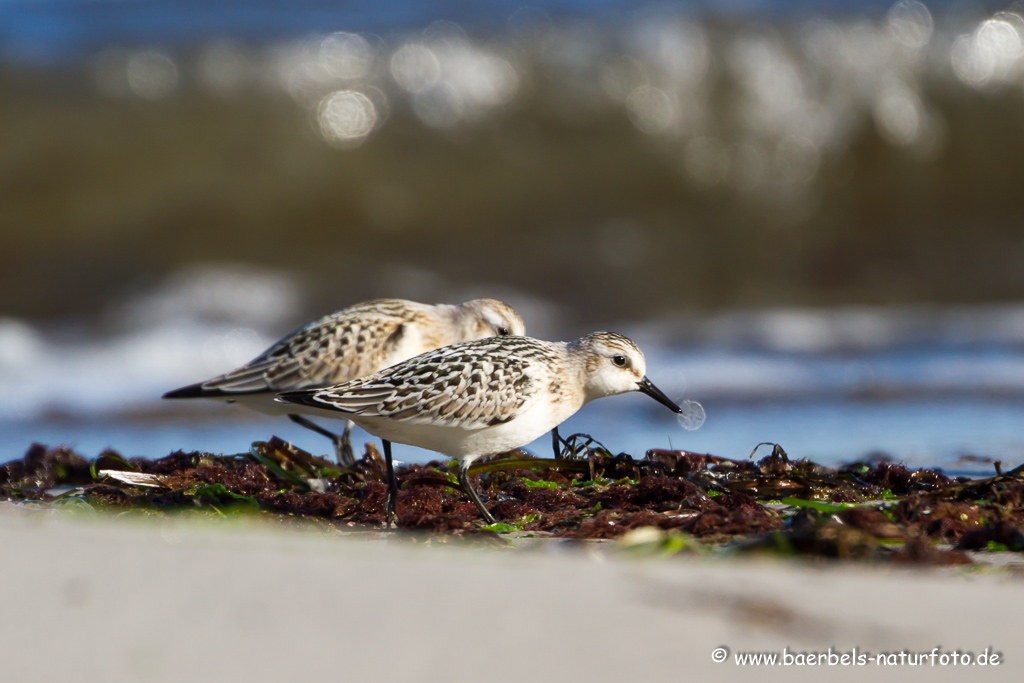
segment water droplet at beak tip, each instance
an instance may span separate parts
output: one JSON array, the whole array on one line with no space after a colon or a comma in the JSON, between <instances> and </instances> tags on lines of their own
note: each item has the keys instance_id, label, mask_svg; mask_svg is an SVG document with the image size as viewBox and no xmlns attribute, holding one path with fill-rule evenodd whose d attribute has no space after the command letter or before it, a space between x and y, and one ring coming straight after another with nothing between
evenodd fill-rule
<instances>
[{"instance_id":1,"label":"water droplet at beak tip","mask_svg":"<svg viewBox=\"0 0 1024 683\"><path fill-rule=\"evenodd\" d=\"M691 400L685 400L680 402L680 412L677 417L677 420L682 427L688 431L694 431L700 428L704 423L706 419L706 413L703 407L699 402Z\"/></svg>"}]
</instances>

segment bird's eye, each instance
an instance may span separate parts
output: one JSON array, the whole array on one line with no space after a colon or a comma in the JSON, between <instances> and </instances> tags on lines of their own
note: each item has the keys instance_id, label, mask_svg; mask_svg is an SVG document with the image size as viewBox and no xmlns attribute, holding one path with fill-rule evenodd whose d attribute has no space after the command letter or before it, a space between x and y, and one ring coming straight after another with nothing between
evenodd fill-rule
<instances>
[{"instance_id":1,"label":"bird's eye","mask_svg":"<svg viewBox=\"0 0 1024 683\"><path fill-rule=\"evenodd\" d=\"M627 363L627 360L624 356L618 355L612 358L613 363L618 367L626 367Z\"/></svg>"},{"instance_id":2,"label":"bird's eye","mask_svg":"<svg viewBox=\"0 0 1024 683\"><path fill-rule=\"evenodd\" d=\"M506 336L510 335L510 330L506 327L499 327L498 330L498 335L501 336Z\"/></svg>"}]
</instances>

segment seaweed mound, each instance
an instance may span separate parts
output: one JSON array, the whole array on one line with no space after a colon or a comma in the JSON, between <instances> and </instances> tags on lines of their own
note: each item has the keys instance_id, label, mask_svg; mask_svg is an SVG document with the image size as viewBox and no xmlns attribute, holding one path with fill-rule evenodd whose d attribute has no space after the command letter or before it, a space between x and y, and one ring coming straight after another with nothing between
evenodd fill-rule
<instances>
[{"instance_id":1,"label":"seaweed mound","mask_svg":"<svg viewBox=\"0 0 1024 683\"><path fill-rule=\"evenodd\" d=\"M637 459L626 453L614 455L585 434L568 438L561 459L538 459L520 450L474 465L470 471L486 504L502 523L485 526L473 504L463 494L448 463L433 462L399 467L398 528L449 535L490 535L501 533L579 539L613 539L636 529L652 527L699 544L844 559L882 559L908 563L955 564L972 562L966 551L995 550L1024 551L1024 466L982 480L953 479L936 470L914 470L890 462L856 463L833 469L805 460L792 460L778 444L762 460L734 460L706 454L654 449ZM247 514L282 520L304 520L345 530L378 529L384 525L385 471L383 459L371 443L355 466L346 469L275 438L254 444L249 453L227 456L177 451L161 459L125 458L109 450L90 462L65 447L31 446L23 458L0 466L0 499L56 506L73 505L159 515L192 511L214 515Z\"/></svg>"}]
</instances>

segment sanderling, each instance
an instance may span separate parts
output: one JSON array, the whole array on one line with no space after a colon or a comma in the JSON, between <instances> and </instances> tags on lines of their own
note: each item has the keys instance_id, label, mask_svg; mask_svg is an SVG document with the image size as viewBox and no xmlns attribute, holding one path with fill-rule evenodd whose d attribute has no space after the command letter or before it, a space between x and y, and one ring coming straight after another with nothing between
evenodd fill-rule
<instances>
[{"instance_id":1,"label":"sanderling","mask_svg":"<svg viewBox=\"0 0 1024 683\"><path fill-rule=\"evenodd\" d=\"M434 350L368 376L328 388L281 393L279 401L296 404L320 414L341 413L383 441L387 463L391 463L391 441L436 451L459 460L458 481L489 523L495 522L468 480L468 468L474 460L519 448L560 424L592 399L635 391L642 391L679 414L680 409L645 376L645 356L627 337L608 332L596 332L572 342L548 342L522 336L505 336L462 343ZM386 514L389 522L395 515L397 489L389 492Z\"/></svg>"},{"instance_id":2,"label":"sanderling","mask_svg":"<svg viewBox=\"0 0 1024 683\"><path fill-rule=\"evenodd\" d=\"M351 422L347 420L344 432L340 437L303 417L294 408L273 400L277 393L335 385L367 375L430 350L455 343L498 335L523 335L524 324L516 311L503 302L492 299L477 299L457 305L432 305L397 299L380 299L357 304L322 318L286 336L246 365L214 378L165 393L163 398L205 398L237 403L268 415L286 415L295 422L332 439L340 463L351 466L355 461L350 439ZM345 417L335 412L330 417Z\"/></svg>"}]
</instances>

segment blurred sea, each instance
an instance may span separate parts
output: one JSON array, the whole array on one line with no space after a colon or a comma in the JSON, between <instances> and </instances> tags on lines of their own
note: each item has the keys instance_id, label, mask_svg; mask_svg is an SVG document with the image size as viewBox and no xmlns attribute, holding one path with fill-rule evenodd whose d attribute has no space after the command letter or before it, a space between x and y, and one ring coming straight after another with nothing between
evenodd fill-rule
<instances>
[{"instance_id":1,"label":"blurred sea","mask_svg":"<svg viewBox=\"0 0 1024 683\"><path fill-rule=\"evenodd\" d=\"M130 455L160 456L176 448L237 452L272 432L316 451L327 445L303 430L233 410L162 404L160 393L243 363L294 326L356 301L381 295L450 302L483 295L504 298L522 311L531 335L567 339L603 327L633 335L647 352L651 377L671 395L703 403L708 422L689 433L642 396L619 397L588 406L564 430L589 432L617 452L671 446L741 458L759 441L778 441L792 454L834 463L880 452L913 463L988 471L987 458L1024 461L1024 116L1024 5L1003 3L709 1L690 3L557 0L536 3L192 1L0 0L0 460L20 456L31 441L72 444L91 456L107 445ZM397 457L420 461L429 455L405 448Z\"/></svg>"}]
</instances>

